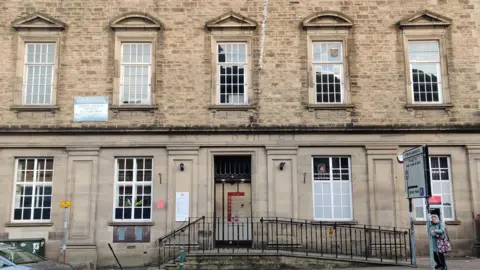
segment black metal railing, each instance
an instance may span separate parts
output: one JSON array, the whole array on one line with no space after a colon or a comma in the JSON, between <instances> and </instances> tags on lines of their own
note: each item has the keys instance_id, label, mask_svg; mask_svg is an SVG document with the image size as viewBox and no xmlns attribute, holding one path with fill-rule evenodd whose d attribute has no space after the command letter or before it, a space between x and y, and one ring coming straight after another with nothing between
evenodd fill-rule
<instances>
[{"instance_id":1,"label":"black metal railing","mask_svg":"<svg viewBox=\"0 0 480 270\"><path fill-rule=\"evenodd\" d=\"M158 239L159 251L159 260L160 266L173 260L175 262L178 256L179 247L183 246L188 248L188 252L190 252L190 248L194 241L190 242L190 240L194 235L198 235L198 225L201 221L202 225L202 228L206 228L205 216L198 218L188 218L188 220L178 228L170 232L163 236ZM196 246L194 243L194 247Z\"/></svg>"},{"instance_id":2,"label":"black metal railing","mask_svg":"<svg viewBox=\"0 0 480 270\"><path fill-rule=\"evenodd\" d=\"M186 254L227 253L276 253L302 255L344 260L387 262L393 264L411 265L410 240L410 230L390 227L335 223L281 218L203 218L190 218L187 224L159 239L161 264L175 260L180 246L184 246Z\"/></svg>"}]
</instances>

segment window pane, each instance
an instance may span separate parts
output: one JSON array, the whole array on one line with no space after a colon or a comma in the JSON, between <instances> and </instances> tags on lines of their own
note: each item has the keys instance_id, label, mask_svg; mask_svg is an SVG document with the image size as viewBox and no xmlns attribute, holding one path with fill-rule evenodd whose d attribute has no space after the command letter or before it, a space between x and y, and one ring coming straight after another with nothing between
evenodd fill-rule
<instances>
[{"instance_id":1,"label":"window pane","mask_svg":"<svg viewBox=\"0 0 480 270\"><path fill-rule=\"evenodd\" d=\"M152 171L145 171L144 174L144 181L152 181Z\"/></svg>"},{"instance_id":2,"label":"window pane","mask_svg":"<svg viewBox=\"0 0 480 270\"><path fill-rule=\"evenodd\" d=\"M333 205L334 207L338 207L342 206L342 196L340 195L334 194L333 197Z\"/></svg>"},{"instance_id":3,"label":"window pane","mask_svg":"<svg viewBox=\"0 0 480 270\"><path fill-rule=\"evenodd\" d=\"M42 219L45 220L49 220L51 218L50 213L51 215L51 209L49 208L43 208Z\"/></svg>"},{"instance_id":4,"label":"window pane","mask_svg":"<svg viewBox=\"0 0 480 270\"><path fill-rule=\"evenodd\" d=\"M314 157L313 162L314 180L316 181L326 181L330 180L330 163L328 158L315 158Z\"/></svg>"},{"instance_id":5,"label":"window pane","mask_svg":"<svg viewBox=\"0 0 480 270\"><path fill-rule=\"evenodd\" d=\"M341 96L337 94L343 92L343 64L316 64L314 68L316 73L315 77L316 79L315 83L317 92L317 103L342 103Z\"/></svg>"},{"instance_id":6,"label":"window pane","mask_svg":"<svg viewBox=\"0 0 480 270\"><path fill-rule=\"evenodd\" d=\"M332 208L330 207L325 207L323 208L324 214L324 218L327 219L331 219L332 217Z\"/></svg>"},{"instance_id":7,"label":"window pane","mask_svg":"<svg viewBox=\"0 0 480 270\"><path fill-rule=\"evenodd\" d=\"M343 195L342 198L342 206L349 206L351 205L350 200L350 195Z\"/></svg>"},{"instance_id":8,"label":"window pane","mask_svg":"<svg viewBox=\"0 0 480 270\"><path fill-rule=\"evenodd\" d=\"M121 90L122 104L146 104L150 103L149 96L150 98L150 85L151 59L151 43L125 43L123 46L122 65L121 70L122 73L121 78Z\"/></svg>"},{"instance_id":9,"label":"window pane","mask_svg":"<svg viewBox=\"0 0 480 270\"><path fill-rule=\"evenodd\" d=\"M440 167L443 168L449 168L448 161L449 160L445 157L440 157L442 158L439 158L440 163Z\"/></svg>"},{"instance_id":10,"label":"window pane","mask_svg":"<svg viewBox=\"0 0 480 270\"><path fill-rule=\"evenodd\" d=\"M313 61L316 62L328 63L329 62L342 62L343 60L342 42L316 42L312 45L313 47L312 51L313 53Z\"/></svg>"},{"instance_id":11,"label":"window pane","mask_svg":"<svg viewBox=\"0 0 480 270\"><path fill-rule=\"evenodd\" d=\"M322 197L322 205L325 206L332 206L332 196L329 194L323 194Z\"/></svg>"},{"instance_id":12,"label":"window pane","mask_svg":"<svg viewBox=\"0 0 480 270\"><path fill-rule=\"evenodd\" d=\"M123 208L115 208L115 219L123 219Z\"/></svg>"},{"instance_id":13,"label":"window pane","mask_svg":"<svg viewBox=\"0 0 480 270\"><path fill-rule=\"evenodd\" d=\"M315 207L323 207L322 210L315 209L316 213L323 213L324 217L320 217L316 214L316 219L351 219L351 183L349 177L350 172L349 167L349 158L343 157L314 157L312 170L314 171L314 188L313 192L315 203ZM342 179L345 181L338 181Z\"/></svg>"},{"instance_id":14,"label":"window pane","mask_svg":"<svg viewBox=\"0 0 480 270\"><path fill-rule=\"evenodd\" d=\"M323 219L324 218L323 207L316 207L314 208L315 214L315 218L319 219Z\"/></svg>"},{"instance_id":15,"label":"window pane","mask_svg":"<svg viewBox=\"0 0 480 270\"><path fill-rule=\"evenodd\" d=\"M245 104L244 91L245 87L244 78L244 71L246 67L246 63L247 43L220 43L217 45L218 51L218 62L219 64L217 68L218 72L218 88L220 99L220 103L225 104Z\"/></svg>"},{"instance_id":16,"label":"window pane","mask_svg":"<svg viewBox=\"0 0 480 270\"><path fill-rule=\"evenodd\" d=\"M418 219L425 219L424 214L424 208L422 207L415 207L415 217Z\"/></svg>"},{"instance_id":17,"label":"window pane","mask_svg":"<svg viewBox=\"0 0 480 270\"><path fill-rule=\"evenodd\" d=\"M128 158L117 161L119 164L124 162L124 165L119 165L118 170L119 176L122 175L120 168L124 168L128 170L123 170L123 178L127 181L122 181L122 177L118 177L117 184L119 185L116 191L117 200L116 201L115 219L122 219L126 220L131 219L137 220L144 219L150 219L151 217L150 213L144 209L151 209L152 202L151 197L152 188L151 185L143 185L144 182L151 181L152 170L153 162L151 158Z\"/></svg>"},{"instance_id":18,"label":"window pane","mask_svg":"<svg viewBox=\"0 0 480 270\"><path fill-rule=\"evenodd\" d=\"M409 53L410 61L439 61L439 45L438 41L409 41L408 45L409 47Z\"/></svg>"},{"instance_id":19,"label":"window pane","mask_svg":"<svg viewBox=\"0 0 480 270\"><path fill-rule=\"evenodd\" d=\"M334 210L334 218L339 219L343 218L343 214L342 207L336 207L335 205Z\"/></svg>"},{"instance_id":20,"label":"window pane","mask_svg":"<svg viewBox=\"0 0 480 270\"><path fill-rule=\"evenodd\" d=\"M420 64L412 64L413 82L413 91L415 102L439 102L439 92L441 88L440 75L438 73L439 67L439 63L424 63ZM414 79L418 77L418 81Z\"/></svg>"},{"instance_id":21,"label":"window pane","mask_svg":"<svg viewBox=\"0 0 480 270\"><path fill-rule=\"evenodd\" d=\"M439 167L439 159L436 157L432 157L430 158L431 162L431 168L434 169L438 169Z\"/></svg>"},{"instance_id":22,"label":"window pane","mask_svg":"<svg viewBox=\"0 0 480 270\"><path fill-rule=\"evenodd\" d=\"M55 54L55 43L33 43L31 44L27 44L27 56L25 60L25 67L24 102L28 105L43 105L51 103L51 90L53 69Z\"/></svg>"},{"instance_id":23,"label":"window pane","mask_svg":"<svg viewBox=\"0 0 480 270\"><path fill-rule=\"evenodd\" d=\"M444 206L443 209L443 215L445 219L453 219L453 214L452 207L450 206Z\"/></svg>"},{"instance_id":24,"label":"window pane","mask_svg":"<svg viewBox=\"0 0 480 270\"><path fill-rule=\"evenodd\" d=\"M343 207L343 218L345 219L349 219L353 218L351 216L351 208L349 207Z\"/></svg>"}]
</instances>

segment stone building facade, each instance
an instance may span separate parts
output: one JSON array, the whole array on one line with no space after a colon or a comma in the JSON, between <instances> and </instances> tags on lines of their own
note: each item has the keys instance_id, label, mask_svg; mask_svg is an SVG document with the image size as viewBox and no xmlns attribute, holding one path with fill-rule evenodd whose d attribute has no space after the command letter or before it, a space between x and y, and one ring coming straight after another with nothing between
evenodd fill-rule
<instances>
[{"instance_id":1,"label":"stone building facade","mask_svg":"<svg viewBox=\"0 0 480 270\"><path fill-rule=\"evenodd\" d=\"M387 226L408 227L408 203L405 197L404 172L396 157L405 150L425 143L430 146L433 190L442 201L435 208L447 222L457 255L471 254L474 216L480 212L480 1L425 0L405 1L352 0L348 1L312 0L265 1L261 0L230 1L166 0L105 1L89 0L41 0L29 1L8 0L0 3L0 96L0 180L3 187L0 191L0 234L3 239L46 238L47 257L57 258L63 235L64 212L58 202L68 200L72 202L69 215L68 261L75 264L87 262L100 266L114 265L114 261L107 244L111 243L125 265L137 266L151 263L157 255L155 240L182 224L176 210L176 193L189 195L187 217L225 215L221 175L235 174L240 182L233 183L243 192L244 215L252 217L281 217ZM75 97L108 96L108 120L100 122L77 122L74 113ZM415 206L419 253L426 253L425 214L420 200ZM249 168L243 171L221 171L221 164L242 164ZM124 231L132 227L143 229L141 238L127 236Z\"/></svg>"}]
</instances>

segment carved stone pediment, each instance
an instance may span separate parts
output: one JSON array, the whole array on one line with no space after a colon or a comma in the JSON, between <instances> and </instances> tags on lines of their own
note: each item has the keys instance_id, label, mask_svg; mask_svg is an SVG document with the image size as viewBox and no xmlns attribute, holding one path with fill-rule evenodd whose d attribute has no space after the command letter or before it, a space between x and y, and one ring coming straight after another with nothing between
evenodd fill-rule
<instances>
[{"instance_id":1,"label":"carved stone pediment","mask_svg":"<svg viewBox=\"0 0 480 270\"><path fill-rule=\"evenodd\" d=\"M114 30L125 30L129 29L136 30L154 30L158 31L162 29L162 25L160 21L149 15L145 13L140 13L136 12L134 13L130 13L124 14L112 20L110 24L110 28Z\"/></svg>"},{"instance_id":2,"label":"carved stone pediment","mask_svg":"<svg viewBox=\"0 0 480 270\"><path fill-rule=\"evenodd\" d=\"M327 27L344 28L351 28L353 25L353 20L346 15L342 13L334 11L324 11L316 13L309 16L302 21L302 25L305 29L314 28L323 28Z\"/></svg>"},{"instance_id":3,"label":"carved stone pediment","mask_svg":"<svg viewBox=\"0 0 480 270\"><path fill-rule=\"evenodd\" d=\"M453 20L449 18L433 12L427 10L423 10L425 11L418 12L404 19L399 22L399 26L403 28L408 27L431 27L438 26L447 27L451 24Z\"/></svg>"},{"instance_id":4,"label":"carved stone pediment","mask_svg":"<svg viewBox=\"0 0 480 270\"><path fill-rule=\"evenodd\" d=\"M249 18L239 14L232 11L224 14L214 19L207 22L206 25L207 29L211 30L216 29L230 29L234 28L239 29L247 29L254 30L257 26L257 22Z\"/></svg>"},{"instance_id":5,"label":"carved stone pediment","mask_svg":"<svg viewBox=\"0 0 480 270\"><path fill-rule=\"evenodd\" d=\"M16 20L12 22L12 26L17 30L31 30L35 29L42 30L54 30L61 31L66 28L66 24L47 15L37 12Z\"/></svg>"}]
</instances>

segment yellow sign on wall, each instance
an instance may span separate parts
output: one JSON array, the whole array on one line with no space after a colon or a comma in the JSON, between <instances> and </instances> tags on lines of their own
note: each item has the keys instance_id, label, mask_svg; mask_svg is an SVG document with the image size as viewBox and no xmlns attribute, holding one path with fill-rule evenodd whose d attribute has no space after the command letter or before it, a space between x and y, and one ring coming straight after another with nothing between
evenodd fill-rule
<instances>
[{"instance_id":1,"label":"yellow sign on wall","mask_svg":"<svg viewBox=\"0 0 480 270\"><path fill-rule=\"evenodd\" d=\"M68 208L71 207L71 201L60 201L60 207L64 208Z\"/></svg>"},{"instance_id":2,"label":"yellow sign on wall","mask_svg":"<svg viewBox=\"0 0 480 270\"><path fill-rule=\"evenodd\" d=\"M330 228L328 231L328 236L334 236L335 235L335 231L334 230Z\"/></svg>"}]
</instances>

